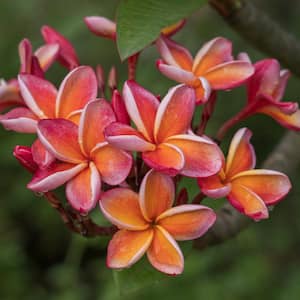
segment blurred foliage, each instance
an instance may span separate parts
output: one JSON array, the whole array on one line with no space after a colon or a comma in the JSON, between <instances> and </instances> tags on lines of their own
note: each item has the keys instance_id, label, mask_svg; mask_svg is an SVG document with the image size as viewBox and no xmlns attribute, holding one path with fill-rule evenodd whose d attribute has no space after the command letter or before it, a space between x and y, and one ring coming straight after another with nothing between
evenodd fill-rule
<instances>
[{"instance_id":1,"label":"blurred foliage","mask_svg":"<svg viewBox=\"0 0 300 300\"><path fill-rule=\"evenodd\" d=\"M141 289L131 271L112 272L105 267L106 238L86 239L71 234L63 225L59 217L49 206L44 199L35 195L26 189L26 184L31 177L20 167L11 154L14 145L19 144L29 145L33 137L7 132L0 128L1 148L0 170L1 174L0 247L0 300L41 300L120 299L120 291L122 299L153 299L160 297L167 299L238 299L245 300L249 299L300 300L300 230L299 173L292 176L294 187L289 197L275 208L269 220L253 224L236 238L222 245L197 252L185 246L186 266L184 274L179 277L169 277L159 274L154 284L142 279L148 267L144 267L145 261L139 262L135 268L143 271L138 277L138 281L144 281ZM94 65L101 63L107 73L112 64L118 66L120 83L126 78L126 66L120 64L117 51L112 42L95 37L85 27L82 18L87 15L103 15L114 18L117 1L41 0L1 0L0 5L0 76L8 79L14 77L18 71L17 44L24 37L28 37L36 47L43 42L39 34L39 28L44 24L49 24L65 35L74 43L82 63ZM190 18L187 25L175 38L195 53L204 42L216 36L225 36L233 41L235 53L247 50L254 61L266 57L254 49L227 26L217 14L208 7L204 7ZM285 131L270 119L263 116L255 116L240 125L250 127L254 131L253 142L255 146L259 164L265 158ZM291 0L281 1L256 1L258 5L276 19L288 30L296 35L300 36L299 2ZM164 95L173 82L165 78L155 69L154 62L158 55L152 46L143 53L138 71L138 81L155 93ZM214 135L221 123L238 111L245 101L245 92L242 87L229 93L225 92L219 94L219 100L213 120L209 123L208 134ZM285 99L298 100L300 95L298 79L290 79ZM59 66L54 66L46 76L55 82L59 83L66 72Z\"/></svg>"}]
</instances>

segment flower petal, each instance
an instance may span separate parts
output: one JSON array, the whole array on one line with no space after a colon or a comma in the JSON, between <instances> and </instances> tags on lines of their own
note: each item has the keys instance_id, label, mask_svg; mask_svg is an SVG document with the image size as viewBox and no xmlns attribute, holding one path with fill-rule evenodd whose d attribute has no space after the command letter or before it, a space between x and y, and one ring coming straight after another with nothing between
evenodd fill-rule
<instances>
[{"instance_id":1,"label":"flower petal","mask_svg":"<svg viewBox=\"0 0 300 300\"><path fill-rule=\"evenodd\" d=\"M205 206L199 205L185 204L187 205L182 205L171 208L160 215L157 219L157 224L164 228L174 239L182 241L195 239L200 237L207 232L210 227L214 224L216 219L216 215L213 210Z\"/></svg>"},{"instance_id":2,"label":"flower petal","mask_svg":"<svg viewBox=\"0 0 300 300\"><path fill-rule=\"evenodd\" d=\"M221 198L227 196L231 189L231 185L229 184L223 184L220 179L220 177L218 174L212 176L200 178L197 179L199 185L201 189L201 192L211 198Z\"/></svg>"},{"instance_id":3,"label":"flower petal","mask_svg":"<svg viewBox=\"0 0 300 300\"><path fill-rule=\"evenodd\" d=\"M196 80L198 80L198 83L195 88L196 98L196 103L197 105L202 104L208 101L211 94L211 87L209 83L206 79L205 77L200 77Z\"/></svg>"},{"instance_id":4,"label":"flower petal","mask_svg":"<svg viewBox=\"0 0 300 300\"><path fill-rule=\"evenodd\" d=\"M288 80L291 75L291 73L287 70L285 69L280 71L280 75L279 82L275 89L273 93L273 96L276 101L280 101L282 98L285 91L285 90L287 83Z\"/></svg>"},{"instance_id":5,"label":"flower petal","mask_svg":"<svg viewBox=\"0 0 300 300\"><path fill-rule=\"evenodd\" d=\"M143 152L142 156L145 163L155 170L163 172L169 175L174 176L180 172L184 165L184 156L180 149L171 144L163 143L158 146L154 151Z\"/></svg>"},{"instance_id":6,"label":"flower petal","mask_svg":"<svg viewBox=\"0 0 300 300\"><path fill-rule=\"evenodd\" d=\"M51 44L55 43L59 44L60 49L58 59L61 64L67 68L71 70L79 65L79 61L76 53L72 45L65 37L49 26L44 26L41 28L41 32L44 39L47 44Z\"/></svg>"},{"instance_id":7,"label":"flower petal","mask_svg":"<svg viewBox=\"0 0 300 300\"><path fill-rule=\"evenodd\" d=\"M227 179L231 178L234 175L246 170L253 169L256 163L256 158L253 146L251 145L250 140L252 133L249 129L245 128L240 128L235 134L231 142L228 153L226 163L225 173Z\"/></svg>"},{"instance_id":8,"label":"flower petal","mask_svg":"<svg viewBox=\"0 0 300 300\"><path fill-rule=\"evenodd\" d=\"M41 119L46 118L55 118L55 104L56 100L57 92L56 88L49 82L39 77L33 75L26 74L22 75L19 75L19 83L20 91L27 106Z\"/></svg>"},{"instance_id":9,"label":"flower petal","mask_svg":"<svg viewBox=\"0 0 300 300\"><path fill-rule=\"evenodd\" d=\"M233 60L232 53L232 43L226 39L221 37L217 37L203 45L203 46L196 55L194 60L193 67L193 71L196 76L201 76L209 69L217 65Z\"/></svg>"},{"instance_id":10,"label":"flower petal","mask_svg":"<svg viewBox=\"0 0 300 300\"><path fill-rule=\"evenodd\" d=\"M153 141L153 134L154 122L157 110L159 103L158 99L152 94L148 91L133 81L130 80L125 82L123 90L123 96L126 107L129 115L137 127L137 128L149 141Z\"/></svg>"},{"instance_id":11,"label":"flower petal","mask_svg":"<svg viewBox=\"0 0 300 300\"><path fill-rule=\"evenodd\" d=\"M158 60L156 64L157 67L162 74L169 78L178 82L188 84L192 84L197 78L191 71L187 71L177 66L169 65L165 63L161 60Z\"/></svg>"},{"instance_id":12,"label":"flower petal","mask_svg":"<svg viewBox=\"0 0 300 300\"><path fill-rule=\"evenodd\" d=\"M97 144L105 141L104 134L104 129L112 122L116 121L114 113L109 103L106 100L102 99L89 102L85 107L81 115L79 127L79 141L82 152L88 156L91 151Z\"/></svg>"},{"instance_id":13,"label":"flower petal","mask_svg":"<svg viewBox=\"0 0 300 300\"><path fill-rule=\"evenodd\" d=\"M32 47L31 43L28 39L24 39L19 43L18 52L19 50L20 64L20 73L22 74L26 74L24 73L30 74L31 72L32 54Z\"/></svg>"},{"instance_id":14,"label":"flower petal","mask_svg":"<svg viewBox=\"0 0 300 300\"><path fill-rule=\"evenodd\" d=\"M184 259L181 251L178 245L171 235L165 230L160 226L155 226L153 239L151 245L148 250L147 253L148 258L153 267L162 272L171 275L177 275L183 273L184 263Z\"/></svg>"},{"instance_id":15,"label":"flower petal","mask_svg":"<svg viewBox=\"0 0 300 300\"><path fill-rule=\"evenodd\" d=\"M283 126L289 129L299 131L300 129L300 110L298 110L294 113L290 115L284 113L277 107L271 106L267 106L269 107L264 107L258 110L257 112L265 114L270 116L276 121Z\"/></svg>"},{"instance_id":16,"label":"flower petal","mask_svg":"<svg viewBox=\"0 0 300 300\"><path fill-rule=\"evenodd\" d=\"M215 67L210 69L203 75L208 81L213 89L217 90L228 89L236 87L240 85L248 79L254 72L254 68L250 63L243 61L231 61L233 62L228 62L218 65Z\"/></svg>"},{"instance_id":17,"label":"flower petal","mask_svg":"<svg viewBox=\"0 0 300 300\"><path fill-rule=\"evenodd\" d=\"M186 21L187 20L183 19L169 26L165 27L161 30L161 32L163 35L168 37L176 33L177 32L185 25Z\"/></svg>"},{"instance_id":18,"label":"flower petal","mask_svg":"<svg viewBox=\"0 0 300 300\"><path fill-rule=\"evenodd\" d=\"M116 38L116 23L104 17L98 16L89 16L84 18L84 21L90 31L96 35L99 36L107 38L114 39Z\"/></svg>"},{"instance_id":19,"label":"flower petal","mask_svg":"<svg viewBox=\"0 0 300 300\"><path fill-rule=\"evenodd\" d=\"M27 186L28 188L37 192L46 192L55 189L60 186L64 184L75 176L88 166L84 163L75 165L76 164L64 163L53 163L51 166L45 169L39 169L34 175L32 179Z\"/></svg>"},{"instance_id":20,"label":"flower petal","mask_svg":"<svg viewBox=\"0 0 300 300\"><path fill-rule=\"evenodd\" d=\"M161 36L157 41L156 44L159 52L162 58L167 64L181 68L185 70L191 71L192 67L192 57L188 50L182 46L178 44L172 40L162 35Z\"/></svg>"},{"instance_id":21,"label":"flower petal","mask_svg":"<svg viewBox=\"0 0 300 300\"><path fill-rule=\"evenodd\" d=\"M205 177L213 175L217 173L221 169L223 162L223 155L221 151L217 145L212 141L210 139L194 135L183 134L181 135L177 135L170 137L166 142L175 146L181 150L184 156L184 166L180 173L186 176L193 177Z\"/></svg>"},{"instance_id":22,"label":"flower petal","mask_svg":"<svg viewBox=\"0 0 300 300\"><path fill-rule=\"evenodd\" d=\"M118 91L118 90L115 89L112 96L111 103L113 109L116 116L117 121L124 124L130 125L130 118L127 112L124 100Z\"/></svg>"},{"instance_id":23,"label":"flower petal","mask_svg":"<svg viewBox=\"0 0 300 300\"><path fill-rule=\"evenodd\" d=\"M59 49L59 44L55 43L51 44L48 44L44 45L36 50L35 52L35 56L37 57L39 64L43 71L47 71L48 69L53 63L56 59L59 53L60 47Z\"/></svg>"},{"instance_id":24,"label":"flower petal","mask_svg":"<svg viewBox=\"0 0 300 300\"><path fill-rule=\"evenodd\" d=\"M122 123L115 122L106 127L105 132L106 140L111 144L118 148L129 151L137 151L142 152L155 150L155 145L145 140L142 134L141 134L133 128L129 126Z\"/></svg>"},{"instance_id":25,"label":"flower petal","mask_svg":"<svg viewBox=\"0 0 300 300\"><path fill-rule=\"evenodd\" d=\"M37 129L37 125L38 119L35 114L32 113L28 108L22 107L18 107L11 110L5 114L0 116L0 122L6 130L12 130L16 132L25 133L35 133Z\"/></svg>"},{"instance_id":26,"label":"flower petal","mask_svg":"<svg viewBox=\"0 0 300 300\"><path fill-rule=\"evenodd\" d=\"M268 205L273 205L287 195L287 194L291 188L291 184L287 176L280 172L268 170L260 169L251 170L242 172L238 174L232 178L232 183L241 185L247 188L252 191L257 195Z\"/></svg>"},{"instance_id":27,"label":"flower petal","mask_svg":"<svg viewBox=\"0 0 300 300\"><path fill-rule=\"evenodd\" d=\"M92 153L92 158L97 168L101 175L103 181L110 185L117 185L124 181L127 177L131 169L132 165L132 156L126 152L106 143L94 149Z\"/></svg>"},{"instance_id":28,"label":"flower petal","mask_svg":"<svg viewBox=\"0 0 300 300\"><path fill-rule=\"evenodd\" d=\"M237 183L232 185L231 191L227 197L230 202L236 209L245 214L254 220L258 220L268 218L269 214L266 206L262 199L256 194L252 191L246 187Z\"/></svg>"},{"instance_id":29,"label":"flower petal","mask_svg":"<svg viewBox=\"0 0 300 300\"><path fill-rule=\"evenodd\" d=\"M149 226L148 222L144 219L139 206L138 194L129 189L123 188L114 188L103 193L100 200L99 204L102 211L105 217L112 223L120 228L124 229L133 230L143 230L148 228Z\"/></svg>"},{"instance_id":30,"label":"flower petal","mask_svg":"<svg viewBox=\"0 0 300 300\"><path fill-rule=\"evenodd\" d=\"M171 208L173 204L175 196L175 191L174 184L171 178L164 174L157 172L151 169L144 177L140 187L139 198L141 210L145 219L149 221L149 222L155 220L155 218L165 211Z\"/></svg>"},{"instance_id":31,"label":"flower petal","mask_svg":"<svg viewBox=\"0 0 300 300\"><path fill-rule=\"evenodd\" d=\"M19 89L18 81L15 79L10 80L9 82L5 82L5 81L0 79L0 112L1 112L11 106L18 105L24 105L24 102L20 94Z\"/></svg>"},{"instance_id":32,"label":"flower petal","mask_svg":"<svg viewBox=\"0 0 300 300\"><path fill-rule=\"evenodd\" d=\"M109 243L107 253L107 266L110 268L119 269L124 268L128 268L136 262L142 257L149 247L152 241L153 237L153 229L148 229L150 230L136 231L120 230L114 235L112 239Z\"/></svg>"},{"instance_id":33,"label":"flower petal","mask_svg":"<svg viewBox=\"0 0 300 300\"><path fill-rule=\"evenodd\" d=\"M30 147L17 145L17 146L14 147L13 154L14 156L24 168L26 168L29 172L34 173L38 168L37 164L34 161L32 156L32 152Z\"/></svg>"},{"instance_id":34,"label":"flower petal","mask_svg":"<svg viewBox=\"0 0 300 300\"><path fill-rule=\"evenodd\" d=\"M74 163L79 163L85 160L85 158L81 152L80 147L78 141L78 127L73 123L67 120L63 119L50 119L48 120L41 120L38 124L38 128L37 132L40 140L49 152L53 154L57 159L67 162Z\"/></svg>"},{"instance_id":35,"label":"flower petal","mask_svg":"<svg viewBox=\"0 0 300 300\"><path fill-rule=\"evenodd\" d=\"M49 166L54 162L56 158L48 151L40 141L39 139L36 139L32 145L31 148L33 159L36 164L41 168L45 168Z\"/></svg>"},{"instance_id":36,"label":"flower petal","mask_svg":"<svg viewBox=\"0 0 300 300\"><path fill-rule=\"evenodd\" d=\"M65 78L61 84L58 92L56 106L56 117L62 117L67 118L71 113L77 110L81 109L91 100L95 100L97 95L97 81L96 76L92 68L87 66L80 66L69 73Z\"/></svg>"},{"instance_id":37,"label":"flower petal","mask_svg":"<svg viewBox=\"0 0 300 300\"><path fill-rule=\"evenodd\" d=\"M155 121L154 130L154 134L156 142L159 143L163 142L164 140L173 135L185 133L189 129L194 111L195 107L195 93L193 88L183 85L179 85L169 90L167 94L163 99L158 109Z\"/></svg>"},{"instance_id":38,"label":"flower petal","mask_svg":"<svg viewBox=\"0 0 300 300\"><path fill-rule=\"evenodd\" d=\"M81 213L86 214L95 207L100 195L101 187L101 181L99 173L94 163L90 162L88 167L83 170L79 173L67 183L66 188L66 196L68 200L72 207Z\"/></svg>"}]
</instances>

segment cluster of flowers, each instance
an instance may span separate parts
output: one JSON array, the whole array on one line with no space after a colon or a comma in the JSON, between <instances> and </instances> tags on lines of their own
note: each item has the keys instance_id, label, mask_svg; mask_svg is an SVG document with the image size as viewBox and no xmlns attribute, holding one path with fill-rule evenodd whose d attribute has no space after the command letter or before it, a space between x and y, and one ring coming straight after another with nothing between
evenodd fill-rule
<instances>
[{"instance_id":1,"label":"cluster of flowers","mask_svg":"<svg viewBox=\"0 0 300 300\"><path fill-rule=\"evenodd\" d=\"M289 74L286 70L281 70L278 62L273 59L266 59L252 64L245 53L240 54L237 59L233 59L231 42L221 36L206 43L193 59L190 52L169 37L184 25L182 21L162 30L156 44L161 57L156 64L162 74L180 83L170 89L162 100L138 84L133 77L138 57L138 53L128 59L130 78L124 84L122 93L117 92L116 83L110 85L113 89L111 102L97 96L104 96L104 81L102 69L98 66L96 72L90 67L80 65L75 50L68 40L49 26L44 26L41 32L46 43L33 53L30 41L25 39L18 45L21 64L18 78L0 82L0 122L6 129L24 133L35 133L37 138L31 146L15 146L14 155L34 175L27 187L33 191L45 193L65 184L66 197L71 206L82 214L87 214L99 203L101 211L108 220L119 228L108 245L107 265L111 268L125 268L131 266L146 253L151 264L158 270L168 274L179 274L183 271L184 261L182 253L176 241L196 239L206 233L216 220L216 213L210 208L196 203L188 204L187 196L176 200L176 183L185 176L197 179L202 194L212 198L226 198L238 211L257 221L268 217L268 206L274 205L289 192L291 185L288 177L280 172L255 168L255 153L250 141L251 131L246 128L239 129L233 137L226 159L216 142L204 135L205 126L212 113L217 91L230 89L245 84L248 92L248 99L245 108L220 128L217 138L221 140L229 128L244 119L256 113L268 114L286 128L300 130L300 114L296 103L281 101ZM116 23L102 17L86 17L85 21L89 29L96 35L116 40ZM63 80L58 89L44 78L45 72L56 60L70 71ZM197 130L192 131L192 119L197 105L204 105L202 123ZM114 82L113 71L109 81Z\"/></svg>"}]
</instances>

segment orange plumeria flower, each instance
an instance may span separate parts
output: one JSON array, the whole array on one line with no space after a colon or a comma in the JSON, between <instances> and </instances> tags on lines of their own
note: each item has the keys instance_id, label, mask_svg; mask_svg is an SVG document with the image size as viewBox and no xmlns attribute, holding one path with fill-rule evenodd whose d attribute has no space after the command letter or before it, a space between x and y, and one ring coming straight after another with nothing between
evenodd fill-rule
<instances>
[{"instance_id":1,"label":"orange plumeria flower","mask_svg":"<svg viewBox=\"0 0 300 300\"><path fill-rule=\"evenodd\" d=\"M100 194L102 181L110 185L117 185L123 182L129 174L132 164L132 159L131 155L124 151L111 146L105 139L103 133L105 127L116 120L114 113L109 103L102 99L89 102L82 111L78 127L75 123L65 119L53 119L41 120L38 124L38 128L37 132L40 140L44 147L58 160L51 164L48 168L38 170L27 187L38 192L46 192L54 189L66 183L66 195L69 202L75 209L83 213L86 213L93 209L97 202Z\"/></svg>"},{"instance_id":2,"label":"orange plumeria flower","mask_svg":"<svg viewBox=\"0 0 300 300\"><path fill-rule=\"evenodd\" d=\"M252 75L254 70L250 62L242 60L233 60L232 53L232 45L230 41L221 37L216 38L208 42L199 50L194 59L188 50L170 39L162 35L157 41L157 47L162 59L157 62L158 69L166 76L178 82L187 84L195 88L197 101L198 104L206 102L210 96L211 90L227 90L242 84Z\"/></svg>"},{"instance_id":3,"label":"orange plumeria flower","mask_svg":"<svg viewBox=\"0 0 300 300\"><path fill-rule=\"evenodd\" d=\"M170 90L160 103L155 96L133 81L127 81L124 86L123 91L123 97L129 115L137 127L137 130L127 125L118 122L110 124L105 130L106 138L112 144L119 148L130 151L137 151L142 152L142 159L153 169L164 172L170 175L180 174L191 177L198 177L209 176L217 173L220 169L222 165L222 154L219 148L213 141L206 137L200 137L189 132L189 130L195 106L195 94L193 88L183 85L178 85Z\"/></svg>"},{"instance_id":4,"label":"orange plumeria flower","mask_svg":"<svg viewBox=\"0 0 300 300\"><path fill-rule=\"evenodd\" d=\"M198 182L202 192L206 195L212 198L217 198L226 197L233 206L241 212L256 220L268 218L268 211L267 206L274 205L284 197L290 191L291 184L287 176L280 172L262 169L254 169L256 159L253 147L249 141L252 135L251 131L246 128L242 128L234 136L230 145L226 163L220 173L217 175L206 178L199 178Z\"/></svg>"},{"instance_id":5,"label":"orange plumeria flower","mask_svg":"<svg viewBox=\"0 0 300 300\"><path fill-rule=\"evenodd\" d=\"M83 107L91 100L95 100L97 96L97 80L94 72L92 68L87 66L80 66L69 73L62 82L58 91L54 85L45 79L29 74L25 74L19 75L18 85L26 106L17 107L0 117L0 122L6 129L24 133L36 133L38 121L42 119L64 118L78 124ZM38 139L32 144L32 153L35 160L41 167L46 167L55 159L43 146Z\"/></svg>"},{"instance_id":6,"label":"orange plumeria flower","mask_svg":"<svg viewBox=\"0 0 300 300\"><path fill-rule=\"evenodd\" d=\"M200 205L182 205L172 208L174 200L174 183L170 177L151 169L145 176L143 180L138 194L129 189L123 188L118 188L107 191L101 195L100 206L103 213L109 221L116 225L120 229L113 237L108 246L107 263L108 267L117 269L128 268L136 262L146 253L150 262L155 269L168 274L175 275L182 273L184 266L184 259L181 251L175 240L184 241L198 238L204 234L214 223L216 219L216 215L211 208Z\"/></svg>"}]
</instances>

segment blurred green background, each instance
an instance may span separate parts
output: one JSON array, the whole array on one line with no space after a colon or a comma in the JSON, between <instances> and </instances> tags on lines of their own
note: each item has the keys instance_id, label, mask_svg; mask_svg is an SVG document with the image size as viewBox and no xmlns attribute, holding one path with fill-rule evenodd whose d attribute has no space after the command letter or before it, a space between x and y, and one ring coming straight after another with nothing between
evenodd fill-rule
<instances>
[{"instance_id":1,"label":"blurred green background","mask_svg":"<svg viewBox=\"0 0 300 300\"><path fill-rule=\"evenodd\" d=\"M42 299L46 300L119 299L119 289L122 299L153 299L158 296L167 299L245 299L300 300L300 196L299 174L290 174L294 187L289 196L274 209L269 220L253 224L236 238L201 252L190 249L189 242L185 247L186 265L184 275L175 278L148 273L148 265L142 262L137 265L136 270L118 273L108 270L105 265L106 238L85 239L71 234L63 225L59 217L46 201L26 189L26 184L30 179L30 175L20 167L11 154L15 144L30 144L34 137L7 132L0 127L1 148L0 167L1 176L0 243L0 300L22 299L27 300ZM82 20L85 15L103 15L113 19L118 1L40 0L1 0L0 5L0 77L8 79L16 76L19 68L17 45L22 38L28 37L36 47L43 43L38 29L44 24L49 24L65 35L74 43L82 64L102 64L107 74L111 65L116 65L119 71L120 85L126 77L126 67L120 63L115 47L111 41L98 38L87 30ZM230 29L216 13L207 6L192 16L185 27L175 38L195 53L204 42L216 36L225 36L233 41L235 54L241 51L249 52L254 61L265 57ZM253 141L260 164L286 131L270 119L263 116L255 116L243 123L254 131ZM300 37L299 1L257 0L256 4L281 23L284 28ZM159 56L152 46L142 54L137 81L155 93L163 95L173 83L162 76L155 68L154 61ZM246 99L243 87L228 93L221 93L214 118L209 124L208 133L213 135L221 124L241 107ZM296 100L300 99L299 79L293 77L289 83L285 99ZM65 70L56 64L46 76L58 84L65 74Z\"/></svg>"}]
</instances>

